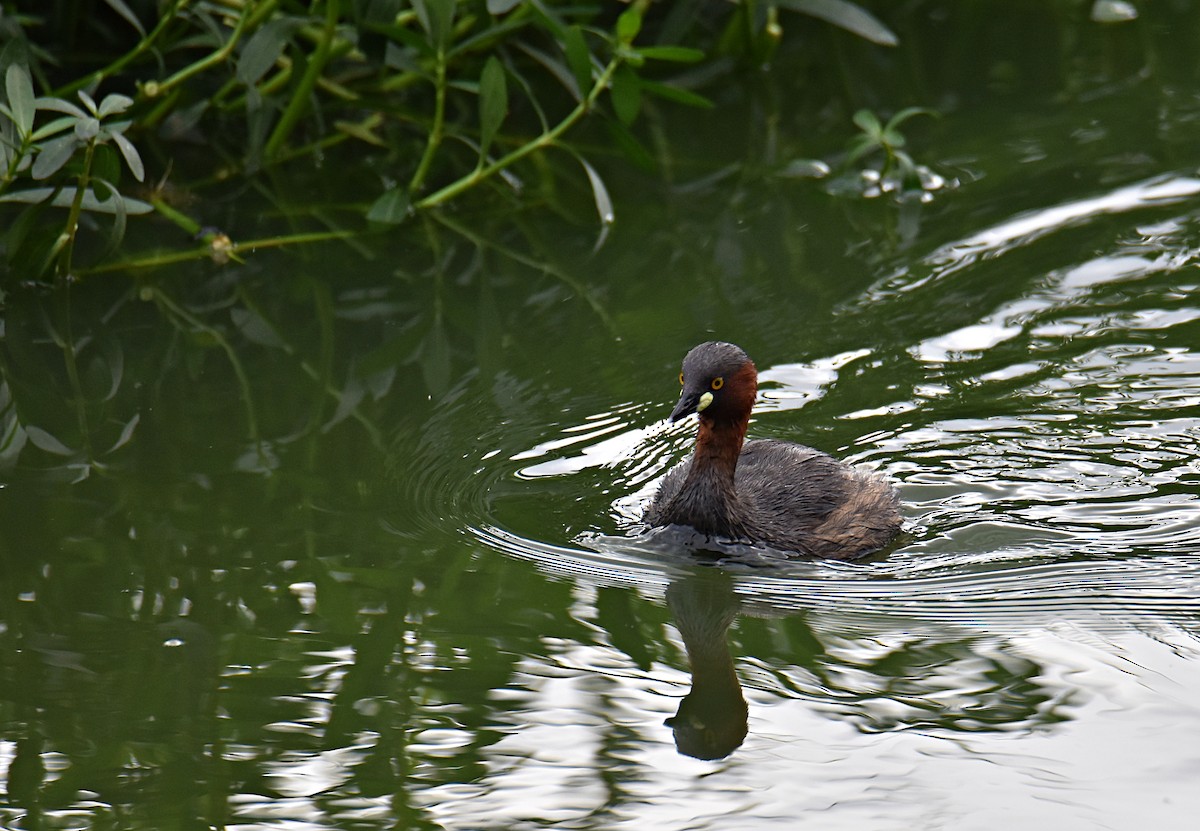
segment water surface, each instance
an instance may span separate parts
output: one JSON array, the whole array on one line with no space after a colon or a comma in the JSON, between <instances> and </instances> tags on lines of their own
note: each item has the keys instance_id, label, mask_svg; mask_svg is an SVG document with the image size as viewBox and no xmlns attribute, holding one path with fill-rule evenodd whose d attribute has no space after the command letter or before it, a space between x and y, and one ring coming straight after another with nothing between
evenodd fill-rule
<instances>
[{"instance_id":1,"label":"water surface","mask_svg":"<svg viewBox=\"0 0 1200 831\"><path fill-rule=\"evenodd\" d=\"M114 280L75 287L69 311L58 297L22 289L7 297L0 537L0 763L5 827L479 828L844 829L937 828L1190 829L1200 811L1200 592L1200 461L1200 281L1195 69L1179 69L1188 37L1148 19L1144 42L1115 30L1065 27L1105 41L1075 56L1086 68L1046 81L1038 59L996 55L989 78L948 78L929 65L924 90L948 113L909 147L947 183L924 202L847 195L844 182L779 179L702 114L682 114L666 128L696 135L675 184L649 194L640 175L614 167L620 221L597 252L594 229L552 220L526 238L553 241L516 260L508 237L473 244L450 234L440 269L421 271L404 236L294 255L260 255L242 269L181 271L141 292ZM683 352L712 337L738 341L757 361L763 380L751 434L807 443L891 476L904 499L907 535L895 549L866 563L727 564L719 568L642 534L637 520L659 477L687 452L694 424L666 425ZM807 135L782 108L771 117L777 158L839 147L844 135ZM66 314L72 322L81 380L73 387L56 337ZM938 21L922 21L910 38L935 37ZM207 330L178 313L202 308Z\"/></svg>"}]
</instances>

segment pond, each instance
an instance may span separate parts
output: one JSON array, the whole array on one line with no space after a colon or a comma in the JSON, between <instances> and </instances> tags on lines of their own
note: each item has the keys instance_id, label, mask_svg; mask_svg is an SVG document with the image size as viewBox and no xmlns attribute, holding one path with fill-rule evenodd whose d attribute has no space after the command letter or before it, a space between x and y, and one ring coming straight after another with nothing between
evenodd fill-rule
<instances>
[{"instance_id":1,"label":"pond","mask_svg":"<svg viewBox=\"0 0 1200 831\"><path fill-rule=\"evenodd\" d=\"M770 160L834 154L850 131L810 137L782 104L806 89L780 69L768 93L709 112L677 112L665 129L693 139L669 186L614 164L611 182L619 219L606 239L573 218L452 211L425 228L154 275L98 275L59 295L16 286L5 299L0 571L0 826L18 828L770 829L1192 828L1200 809L1200 510L1200 184L1193 14L1113 29L1083 20L1055 29L1091 40L1054 58L1084 64L1051 76L1016 29L995 35L987 67L929 56L913 75L942 118L912 125L908 149L938 177L926 200L863 196L860 180L777 177ZM762 382L750 435L799 441L885 473L899 486L906 522L903 539L867 563L709 563L640 536L639 515L661 475L688 452L695 422L668 424L680 359L691 345L714 337L740 343L757 362ZM246 237L269 209L246 191L230 207L230 225ZM425 266L420 234L435 236L436 266ZM900 37L939 38L936 19Z\"/></svg>"}]
</instances>

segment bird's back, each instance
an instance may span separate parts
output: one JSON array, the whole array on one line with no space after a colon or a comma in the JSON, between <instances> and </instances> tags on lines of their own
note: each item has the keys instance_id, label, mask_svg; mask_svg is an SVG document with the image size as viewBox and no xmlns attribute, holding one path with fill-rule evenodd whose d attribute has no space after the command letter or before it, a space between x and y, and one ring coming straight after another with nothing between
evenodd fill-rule
<instances>
[{"instance_id":1,"label":"bird's back","mask_svg":"<svg viewBox=\"0 0 1200 831\"><path fill-rule=\"evenodd\" d=\"M744 529L751 542L762 543L779 550L836 559L854 559L883 547L899 531L898 497L893 487L879 475L856 469L817 450L797 444L773 440L756 440L745 443L738 460L733 483ZM692 463L690 458L668 473L644 517L650 526L672 523L667 507L686 479Z\"/></svg>"}]
</instances>

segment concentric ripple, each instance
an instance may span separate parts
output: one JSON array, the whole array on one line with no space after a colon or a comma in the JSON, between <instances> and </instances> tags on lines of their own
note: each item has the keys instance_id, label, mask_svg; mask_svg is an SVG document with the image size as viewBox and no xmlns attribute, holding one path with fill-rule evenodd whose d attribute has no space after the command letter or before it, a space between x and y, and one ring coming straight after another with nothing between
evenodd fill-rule
<instances>
[{"instance_id":1,"label":"concentric ripple","mask_svg":"<svg viewBox=\"0 0 1200 831\"><path fill-rule=\"evenodd\" d=\"M1164 177L1102 196L1028 215L935 251L910 275L891 275L837 315L862 327L864 317L923 319L930 291L951 292L956 282L979 279L967 265L993 272L1063 230L1124 212L1133 220L1112 239L1109 249L1013 283L1013 291L990 299L980 315L939 330L936 315L915 339L882 348L854 348L803 362L760 367L763 384L751 433L789 438L818 419L839 439L823 448L886 472L899 484L910 530L903 546L867 564L791 563L773 569L753 560L733 569L744 612L772 616L815 610L1008 629L1070 620L1092 628L1195 618L1200 612L1200 462L1196 450L1200 440L1200 281L1195 280L1197 217L1161 214L1200 190L1196 179ZM522 445L509 434L485 435L468 481L438 481L432 469L417 489L440 488L454 513L473 518L465 529L481 548L533 562L548 573L589 584L627 586L654 597L695 564L688 556L641 534L638 518L662 474L687 452L693 427L662 422L663 403L631 402L609 407L595 398L564 409L564 419ZM448 508L429 505L424 514L431 522Z\"/></svg>"}]
</instances>

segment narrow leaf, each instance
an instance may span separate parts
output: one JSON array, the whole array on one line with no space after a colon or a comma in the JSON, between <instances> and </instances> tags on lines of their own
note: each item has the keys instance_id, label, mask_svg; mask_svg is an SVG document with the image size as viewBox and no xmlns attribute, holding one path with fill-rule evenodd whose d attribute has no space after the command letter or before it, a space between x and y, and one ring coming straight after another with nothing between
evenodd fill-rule
<instances>
[{"instance_id":1,"label":"narrow leaf","mask_svg":"<svg viewBox=\"0 0 1200 831\"><path fill-rule=\"evenodd\" d=\"M68 129L72 128L77 119L73 116L63 116L45 124L34 132L31 137L34 142L40 142L49 137Z\"/></svg>"},{"instance_id":2,"label":"narrow leaf","mask_svg":"<svg viewBox=\"0 0 1200 831\"><path fill-rule=\"evenodd\" d=\"M611 199L601 178L592 166L582 157L577 157L587 174L592 188L594 200L601 223L606 227L611 225L616 220Z\"/></svg>"},{"instance_id":3,"label":"narrow leaf","mask_svg":"<svg viewBox=\"0 0 1200 831\"><path fill-rule=\"evenodd\" d=\"M113 221L108 240L100 259L106 258L117 251L124 237L127 225L127 213L124 201L113 185L102 179L95 179L97 186L101 186L108 192L108 197L100 204L113 205Z\"/></svg>"},{"instance_id":4,"label":"narrow leaf","mask_svg":"<svg viewBox=\"0 0 1200 831\"><path fill-rule=\"evenodd\" d=\"M627 45L632 43L640 31L642 23L642 14L639 7L635 5L630 5L617 19L616 32L618 41Z\"/></svg>"},{"instance_id":5,"label":"narrow leaf","mask_svg":"<svg viewBox=\"0 0 1200 831\"><path fill-rule=\"evenodd\" d=\"M77 91L77 95L89 113L93 116L98 116L98 107L92 97L84 90Z\"/></svg>"},{"instance_id":6,"label":"narrow leaf","mask_svg":"<svg viewBox=\"0 0 1200 831\"><path fill-rule=\"evenodd\" d=\"M93 154L89 177L99 179L115 187L119 185L122 172L122 166L120 157L116 149L105 143L97 145ZM112 193L106 188L97 188L97 197L102 201L106 200Z\"/></svg>"},{"instance_id":7,"label":"narrow leaf","mask_svg":"<svg viewBox=\"0 0 1200 831\"><path fill-rule=\"evenodd\" d=\"M903 109L895 114L889 119L885 128L887 130L891 130L896 128L909 119L917 115L927 115L936 118L941 117L937 111L926 108L918 107L909 107Z\"/></svg>"},{"instance_id":8,"label":"narrow leaf","mask_svg":"<svg viewBox=\"0 0 1200 831\"><path fill-rule=\"evenodd\" d=\"M116 94L110 94L105 97L100 104L98 110L98 114L101 119L111 115L123 112L133 105L133 100L127 96Z\"/></svg>"},{"instance_id":9,"label":"narrow leaf","mask_svg":"<svg viewBox=\"0 0 1200 831\"><path fill-rule=\"evenodd\" d=\"M618 117L623 124L630 125L636 118L641 107L642 93L640 81L636 73L626 65L622 65L613 75L610 92L613 106Z\"/></svg>"},{"instance_id":10,"label":"narrow leaf","mask_svg":"<svg viewBox=\"0 0 1200 831\"><path fill-rule=\"evenodd\" d=\"M671 85L647 80L643 78L640 82L641 89L646 92L668 100L674 101L685 105L703 109L711 109L716 106L711 100L695 92Z\"/></svg>"},{"instance_id":11,"label":"narrow leaf","mask_svg":"<svg viewBox=\"0 0 1200 831\"><path fill-rule=\"evenodd\" d=\"M46 179L62 168L69 160L79 145L76 135L72 132L44 143L33 164L32 173L33 178L39 180Z\"/></svg>"},{"instance_id":12,"label":"narrow leaf","mask_svg":"<svg viewBox=\"0 0 1200 831\"><path fill-rule=\"evenodd\" d=\"M135 413L133 417L125 424L118 439L109 450L110 453L119 449L128 443L131 439L135 429L140 421L140 413Z\"/></svg>"},{"instance_id":13,"label":"narrow leaf","mask_svg":"<svg viewBox=\"0 0 1200 831\"><path fill-rule=\"evenodd\" d=\"M135 28L141 38L145 39L147 34L144 28L136 16L130 9L123 0L105 0L106 4Z\"/></svg>"},{"instance_id":14,"label":"narrow leaf","mask_svg":"<svg viewBox=\"0 0 1200 831\"><path fill-rule=\"evenodd\" d=\"M853 123L866 133L874 136L879 136L882 132L882 126L877 116L870 110L863 109L856 112L852 117Z\"/></svg>"},{"instance_id":15,"label":"narrow leaf","mask_svg":"<svg viewBox=\"0 0 1200 831\"><path fill-rule=\"evenodd\" d=\"M481 133L480 156L485 158L492 141L504 120L508 110L507 84L504 68L498 59L492 55L486 63L481 76L479 96Z\"/></svg>"},{"instance_id":16,"label":"narrow leaf","mask_svg":"<svg viewBox=\"0 0 1200 831\"><path fill-rule=\"evenodd\" d=\"M702 50L678 46L647 46L637 48L638 54L647 59L684 63L695 63L704 59L705 54Z\"/></svg>"},{"instance_id":17,"label":"narrow leaf","mask_svg":"<svg viewBox=\"0 0 1200 831\"><path fill-rule=\"evenodd\" d=\"M14 63L8 67L6 74L6 91L12 119L22 140L30 136L32 129L36 105L30 77L25 67Z\"/></svg>"},{"instance_id":18,"label":"narrow leaf","mask_svg":"<svg viewBox=\"0 0 1200 831\"><path fill-rule=\"evenodd\" d=\"M77 190L74 186L59 189L47 187L7 193L0 195L0 203L10 202L24 204L44 204L51 207L69 208L72 204ZM155 209L149 203L126 196L115 196L101 202L90 189L84 195L81 205L82 209L97 213L113 214L122 209L129 215L141 215L150 213Z\"/></svg>"},{"instance_id":19,"label":"narrow leaf","mask_svg":"<svg viewBox=\"0 0 1200 831\"><path fill-rule=\"evenodd\" d=\"M587 96L592 86L592 66L590 54L587 48L582 31L578 25L573 25L567 29L564 35L564 49L568 64L578 86L579 98Z\"/></svg>"},{"instance_id":20,"label":"narrow leaf","mask_svg":"<svg viewBox=\"0 0 1200 831\"><path fill-rule=\"evenodd\" d=\"M523 0L487 0L487 9L490 14L497 16L503 15L520 4Z\"/></svg>"},{"instance_id":21,"label":"narrow leaf","mask_svg":"<svg viewBox=\"0 0 1200 831\"><path fill-rule=\"evenodd\" d=\"M297 27L297 21L284 18L278 18L270 21L256 31L242 50L237 63L237 79L247 86L254 86L279 59L292 33Z\"/></svg>"},{"instance_id":22,"label":"narrow leaf","mask_svg":"<svg viewBox=\"0 0 1200 831\"><path fill-rule=\"evenodd\" d=\"M882 147L876 140L867 135L859 135L850 142L848 152L846 163L851 164L870 153Z\"/></svg>"},{"instance_id":23,"label":"narrow leaf","mask_svg":"<svg viewBox=\"0 0 1200 831\"><path fill-rule=\"evenodd\" d=\"M456 0L413 0L414 9L422 26L428 34L430 44L436 49L442 49L448 44L453 25L456 4Z\"/></svg>"},{"instance_id":24,"label":"narrow leaf","mask_svg":"<svg viewBox=\"0 0 1200 831\"><path fill-rule=\"evenodd\" d=\"M56 455L65 456L70 456L75 453L47 431L35 426L27 426L26 432L31 443L43 451Z\"/></svg>"},{"instance_id":25,"label":"narrow leaf","mask_svg":"<svg viewBox=\"0 0 1200 831\"><path fill-rule=\"evenodd\" d=\"M877 44L887 46L896 46L899 41L896 35L876 18L863 8L846 0L777 0L780 7L787 8L830 23Z\"/></svg>"},{"instance_id":26,"label":"narrow leaf","mask_svg":"<svg viewBox=\"0 0 1200 831\"><path fill-rule=\"evenodd\" d=\"M140 182L144 181L145 173L143 163L138 152L132 143L121 132L113 132L111 135L133 176Z\"/></svg>"},{"instance_id":27,"label":"narrow leaf","mask_svg":"<svg viewBox=\"0 0 1200 831\"><path fill-rule=\"evenodd\" d=\"M576 80L570 69L562 61L527 44L518 43L515 47L530 57L542 66L567 89L570 94L577 100L582 99ZM533 96L527 83L522 82L523 87L529 95L531 105L541 113L541 109L535 96Z\"/></svg>"},{"instance_id":28,"label":"narrow leaf","mask_svg":"<svg viewBox=\"0 0 1200 831\"><path fill-rule=\"evenodd\" d=\"M35 105L38 110L46 110L60 112L78 118L84 118L88 116L86 112L71 102L62 99L51 97L39 97L34 100Z\"/></svg>"},{"instance_id":29,"label":"narrow leaf","mask_svg":"<svg viewBox=\"0 0 1200 831\"><path fill-rule=\"evenodd\" d=\"M82 142L87 142L96 137L100 131L100 123L97 118L90 117L78 120L75 122L75 136Z\"/></svg>"},{"instance_id":30,"label":"narrow leaf","mask_svg":"<svg viewBox=\"0 0 1200 831\"><path fill-rule=\"evenodd\" d=\"M609 119L606 124L611 141L631 163L648 172L656 172L656 164L654 156L639 142L630 129L618 120Z\"/></svg>"},{"instance_id":31,"label":"narrow leaf","mask_svg":"<svg viewBox=\"0 0 1200 831\"><path fill-rule=\"evenodd\" d=\"M410 213L411 206L408 194L403 188L396 187L386 192L375 201L367 213L368 221L386 224L398 224L407 219Z\"/></svg>"}]
</instances>

